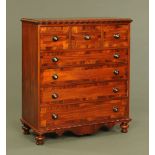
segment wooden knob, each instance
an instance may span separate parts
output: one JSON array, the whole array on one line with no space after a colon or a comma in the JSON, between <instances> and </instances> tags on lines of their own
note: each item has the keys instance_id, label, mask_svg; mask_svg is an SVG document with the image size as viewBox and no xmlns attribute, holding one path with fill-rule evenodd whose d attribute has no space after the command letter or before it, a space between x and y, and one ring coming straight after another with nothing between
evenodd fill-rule
<instances>
[{"instance_id":1,"label":"wooden knob","mask_svg":"<svg viewBox=\"0 0 155 155\"><path fill-rule=\"evenodd\" d=\"M58 95L59 94L56 93L52 94L52 98L55 99L59 98L58 97Z\"/></svg>"},{"instance_id":2,"label":"wooden knob","mask_svg":"<svg viewBox=\"0 0 155 155\"><path fill-rule=\"evenodd\" d=\"M56 57L55 57L53 58L52 59L53 62L58 62L60 60Z\"/></svg>"},{"instance_id":3,"label":"wooden knob","mask_svg":"<svg viewBox=\"0 0 155 155\"><path fill-rule=\"evenodd\" d=\"M54 120L58 119L58 115L54 113L52 115L52 119Z\"/></svg>"},{"instance_id":4,"label":"wooden knob","mask_svg":"<svg viewBox=\"0 0 155 155\"><path fill-rule=\"evenodd\" d=\"M115 93L119 92L119 89L117 88L113 88L113 92Z\"/></svg>"},{"instance_id":5,"label":"wooden knob","mask_svg":"<svg viewBox=\"0 0 155 155\"><path fill-rule=\"evenodd\" d=\"M58 41L59 39L59 37L57 36L53 36L52 40L54 41Z\"/></svg>"},{"instance_id":6,"label":"wooden knob","mask_svg":"<svg viewBox=\"0 0 155 155\"><path fill-rule=\"evenodd\" d=\"M89 35L85 35L84 38L86 40L90 40L91 38L91 36Z\"/></svg>"},{"instance_id":7,"label":"wooden knob","mask_svg":"<svg viewBox=\"0 0 155 155\"><path fill-rule=\"evenodd\" d=\"M115 55L114 53L114 58L117 59L121 56L120 55L116 53Z\"/></svg>"},{"instance_id":8,"label":"wooden knob","mask_svg":"<svg viewBox=\"0 0 155 155\"><path fill-rule=\"evenodd\" d=\"M113 111L116 112L120 111L119 110L119 108L117 107L113 107Z\"/></svg>"},{"instance_id":9,"label":"wooden knob","mask_svg":"<svg viewBox=\"0 0 155 155\"><path fill-rule=\"evenodd\" d=\"M55 74L51 77L55 80L59 79L58 78L58 75L56 74Z\"/></svg>"},{"instance_id":10,"label":"wooden knob","mask_svg":"<svg viewBox=\"0 0 155 155\"><path fill-rule=\"evenodd\" d=\"M119 75L119 70L114 70L114 72L112 72L116 75Z\"/></svg>"},{"instance_id":11,"label":"wooden knob","mask_svg":"<svg viewBox=\"0 0 155 155\"><path fill-rule=\"evenodd\" d=\"M116 39L119 39L120 38L120 34L118 33L116 34L115 34L112 36Z\"/></svg>"}]
</instances>

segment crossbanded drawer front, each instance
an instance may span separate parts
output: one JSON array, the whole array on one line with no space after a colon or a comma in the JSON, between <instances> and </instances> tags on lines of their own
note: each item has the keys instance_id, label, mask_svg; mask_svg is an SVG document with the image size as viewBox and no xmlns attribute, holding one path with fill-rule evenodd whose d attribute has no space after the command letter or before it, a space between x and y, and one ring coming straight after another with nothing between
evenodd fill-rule
<instances>
[{"instance_id":1,"label":"crossbanded drawer front","mask_svg":"<svg viewBox=\"0 0 155 155\"><path fill-rule=\"evenodd\" d=\"M118 26L120 25L114 26L110 25L108 26L104 26L103 29L103 47L107 48L110 47L116 48L119 47L128 47L129 45L129 29L128 25L122 25Z\"/></svg>"},{"instance_id":2,"label":"crossbanded drawer front","mask_svg":"<svg viewBox=\"0 0 155 155\"><path fill-rule=\"evenodd\" d=\"M41 75L40 79L41 85L49 85L53 83L54 82L70 81L81 80L91 80L95 81L116 80L127 79L128 77L128 66L114 67L110 67L94 66L90 66L86 67L83 67L69 68L51 69L41 70ZM55 78L56 77L58 78Z\"/></svg>"},{"instance_id":3,"label":"crossbanded drawer front","mask_svg":"<svg viewBox=\"0 0 155 155\"><path fill-rule=\"evenodd\" d=\"M40 107L40 126L44 128L49 127L53 128L52 129L61 127L65 127L77 125L87 124L95 122L101 122L112 119L116 119L128 117L128 99L124 99L122 100L118 100L102 101L94 103L89 102L89 103L86 104L86 103L67 105L60 104L58 105L44 106Z\"/></svg>"},{"instance_id":4,"label":"crossbanded drawer front","mask_svg":"<svg viewBox=\"0 0 155 155\"><path fill-rule=\"evenodd\" d=\"M41 103L58 103L58 101L71 102L73 102L77 100L81 101L83 100L102 99L105 97L109 96L109 100L110 98L119 97L123 97L128 96L127 83L127 81L123 80L125 81L111 82L94 83L90 84L74 85L71 84L67 86L51 87L47 87L41 88L40 94L41 98Z\"/></svg>"},{"instance_id":5,"label":"crossbanded drawer front","mask_svg":"<svg viewBox=\"0 0 155 155\"><path fill-rule=\"evenodd\" d=\"M56 33L54 34L40 35L40 50L44 51L49 50L57 50L68 49L69 47L69 35L67 34L61 34L63 33L58 34Z\"/></svg>"},{"instance_id":6,"label":"crossbanded drawer front","mask_svg":"<svg viewBox=\"0 0 155 155\"><path fill-rule=\"evenodd\" d=\"M71 66L73 67L90 64L104 64L105 66L111 64L127 64L128 62L128 50L126 49L106 49L108 50L99 51L95 50L91 51L87 51L83 50L79 51L65 51L51 52L41 53L41 57L40 64L42 68L54 68Z\"/></svg>"},{"instance_id":7,"label":"crossbanded drawer front","mask_svg":"<svg viewBox=\"0 0 155 155\"><path fill-rule=\"evenodd\" d=\"M83 25L81 26L73 26L71 29L71 48L74 49L98 49L102 47L102 41L101 34L102 34L101 30L101 26Z\"/></svg>"},{"instance_id":8,"label":"crossbanded drawer front","mask_svg":"<svg viewBox=\"0 0 155 155\"><path fill-rule=\"evenodd\" d=\"M71 41L71 48L76 49L101 49L102 46L101 33L94 33L90 32L88 33L72 34Z\"/></svg>"}]
</instances>

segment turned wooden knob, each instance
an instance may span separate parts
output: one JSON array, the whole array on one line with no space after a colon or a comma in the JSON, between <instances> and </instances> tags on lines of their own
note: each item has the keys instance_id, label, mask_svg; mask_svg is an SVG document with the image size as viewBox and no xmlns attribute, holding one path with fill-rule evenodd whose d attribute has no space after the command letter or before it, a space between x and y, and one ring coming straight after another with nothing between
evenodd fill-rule
<instances>
[{"instance_id":1,"label":"turned wooden knob","mask_svg":"<svg viewBox=\"0 0 155 155\"><path fill-rule=\"evenodd\" d=\"M59 98L58 97L58 95L59 94L56 93L52 94L52 98L55 99Z\"/></svg>"},{"instance_id":2,"label":"turned wooden knob","mask_svg":"<svg viewBox=\"0 0 155 155\"><path fill-rule=\"evenodd\" d=\"M91 36L89 35L85 35L84 38L86 40L90 40L91 38Z\"/></svg>"},{"instance_id":3,"label":"turned wooden knob","mask_svg":"<svg viewBox=\"0 0 155 155\"><path fill-rule=\"evenodd\" d=\"M112 36L116 39L119 39L120 38L120 34L118 33L116 34L115 34Z\"/></svg>"},{"instance_id":4,"label":"turned wooden knob","mask_svg":"<svg viewBox=\"0 0 155 155\"><path fill-rule=\"evenodd\" d=\"M116 112L120 111L119 110L119 108L117 107L113 107L113 111Z\"/></svg>"},{"instance_id":5,"label":"turned wooden knob","mask_svg":"<svg viewBox=\"0 0 155 155\"><path fill-rule=\"evenodd\" d=\"M59 37L57 36L53 36L52 40L54 41L58 41L59 39Z\"/></svg>"},{"instance_id":6,"label":"turned wooden knob","mask_svg":"<svg viewBox=\"0 0 155 155\"><path fill-rule=\"evenodd\" d=\"M112 72L116 75L119 75L119 70L114 70L114 72Z\"/></svg>"},{"instance_id":7,"label":"turned wooden knob","mask_svg":"<svg viewBox=\"0 0 155 155\"><path fill-rule=\"evenodd\" d=\"M121 56L120 55L116 53L115 55L114 53L114 58L117 59Z\"/></svg>"},{"instance_id":8,"label":"turned wooden knob","mask_svg":"<svg viewBox=\"0 0 155 155\"><path fill-rule=\"evenodd\" d=\"M113 88L113 92L115 93L119 92L119 89L117 88Z\"/></svg>"},{"instance_id":9,"label":"turned wooden knob","mask_svg":"<svg viewBox=\"0 0 155 155\"><path fill-rule=\"evenodd\" d=\"M55 80L59 79L58 78L58 75L56 74L55 74L51 77Z\"/></svg>"},{"instance_id":10,"label":"turned wooden knob","mask_svg":"<svg viewBox=\"0 0 155 155\"><path fill-rule=\"evenodd\" d=\"M55 57L53 58L52 59L53 62L58 62L60 60L56 57Z\"/></svg>"},{"instance_id":11,"label":"turned wooden knob","mask_svg":"<svg viewBox=\"0 0 155 155\"><path fill-rule=\"evenodd\" d=\"M52 115L52 119L54 120L58 119L58 115L54 113Z\"/></svg>"}]
</instances>

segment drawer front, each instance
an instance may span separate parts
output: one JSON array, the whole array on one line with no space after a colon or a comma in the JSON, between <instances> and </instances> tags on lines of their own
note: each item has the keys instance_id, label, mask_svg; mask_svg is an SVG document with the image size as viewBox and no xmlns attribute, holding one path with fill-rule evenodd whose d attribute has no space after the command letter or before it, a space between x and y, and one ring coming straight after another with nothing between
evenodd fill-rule
<instances>
[{"instance_id":1,"label":"drawer front","mask_svg":"<svg viewBox=\"0 0 155 155\"><path fill-rule=\"evenodd\" d=\"M86 100L113 98L117 97L128 96L127 87L127 81L119 81L117 82L101 82L82 84L83 85L77 84L73 84L71 83L67 85L67 84L62 86L48 87L41 88L41 103L45 104L46 103L57 103L62 102L60 103L78 102Z\"/></svg>"},{"instance_id":2,"label":"drawer front","mask_svg":"<svg viewBox=\"0 0 155 155\"><path fill-rule=\"evenodd\" d=\"M114 50L106 49L108 50L98 51L94 51L96 50L90 51L84 51L86 50L76 51L55 52L45 53L41 53L41 63L40 63L42 68L51 68L66 67L70 66L75 67L93 64L96 65L102 64L106 65L113 64L127 64L128 60L128 50L126 49L112 49Z\"/></svg>"},{"instance_id":3,"label":"drawer front","mask_svg":"<svg viewBox=\"0 0 155 155\"><path fill-rule=\"evenodd\" d=\"M40 27L40 49L43 51L63 50L68 49L95 49L110 48L128 47L129 45L129 29L128 25L110 25L98 26L85 25L81 26L66 26L46 27Z\"/></svg>"},{"instance_id":4,"label":"drawer front","mask_svg":"<svg viewBox=\"0 0 155 155\"><path fill-rule=\"evenodd\" d=\"M66 105L60 104L48 106L44 106L40 108L40 127L47 128L45 127L50 128L55 129L55 128L72 126L92 123L93 122L102 122L108 119L108 120L113 119L117 119L121 118L128 117L128 108L127 104L128 100L126 99L122 99L124 100L117 100L103 101L92 103L91 101L88 103L74 104L70 104Z\"/></svg>"},{"instance_id":5,"label":"drawer front","mask_svg":"<svg viewBox=\"0 0 155 155\"><path fill-rule=\"evenodd\" d=\"M122 47L128 47L129 45L129 30L128 25L109 25L107 26L103 26L103 46L107 48L110 47L116 48L119 47L117 48Z\"/></svg>"},{"instance_id":6,"label":"drawer front","mask_svg":"<svg viewBox=\"0 0 155 155\"><path fill-rule=\"evenodd\" d=\"M69 35L67 34L53 34L49 35L49 34L47 35L41 35L40 38L40 48L42 51L51 50L61 50L68 49L69 45ZM54 39L55 37L55 41Z\"/></svg>"},{"instance_id":7,"label":"drawer front","mask_svg":"<svg viewBox=\"0 0 155 155\"><path fill-rule=\"evenodd\" d=\"M41 70L41 77L40 82L41 80L41 85L47 85L55 83L63 82L67 81L70 82L78 80L93 81L97 81L114 80L127 79L128 77L128 68L127 66L115 67L111 67L107 68L100 66L90 66L86 67L83 67L69 68L51 69ZM117 73L117 74L115 73L116 71Z\"/></svg>"},{"instance_id":8,"label":"drawer front","mask_svg":"<svg viewBox=\"0 0 155 155\"><path fill-rule=\"evenodd\" d=\"M71 47L74 49L97 49L101 48L102 44L101 37L101 26L87 26L83 25L85 26L74 26L72 27L71 38Z\"/></svg>"}]
</instances>

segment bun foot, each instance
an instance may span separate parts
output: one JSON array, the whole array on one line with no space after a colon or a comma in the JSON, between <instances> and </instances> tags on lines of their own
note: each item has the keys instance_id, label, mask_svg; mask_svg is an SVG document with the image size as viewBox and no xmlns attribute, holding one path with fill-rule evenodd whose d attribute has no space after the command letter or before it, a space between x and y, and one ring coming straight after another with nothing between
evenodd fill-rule
<instances>
[{"instance_id":1,"label":"bun foot","mask_svg":"<svg viewBox=\"0 0 155 155\"><path fill-rule=\"evenodd\" d=\"M30 127L26 126L28 125L23 124L22 128L23 130L23 134L27 135L30 134Z\"/></svg>"},{"instance_id":2,"label":"bun foot","mask_svg":"<svg viewBox=\"0 0 155 155\"><path fill-rule=\"evenodd\" d=\"M128 128L129 128L128 122L122 122L120 125L122 134L123 133L127 133L128 132Z\"/></svg>"},{"instance_id":3,"label":"bun foot","mask_svg":"<svg viewBox=\"0 0 155 155\"><path fill-rule=\"evenodd\" d=\"M38 145L43 145L44 143L44 136L40 135L39 135L35 137L36 143Z\"/></svg>"}]
</instances>

